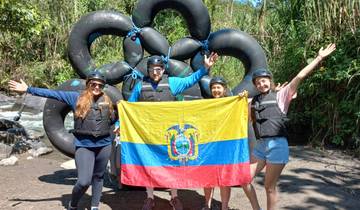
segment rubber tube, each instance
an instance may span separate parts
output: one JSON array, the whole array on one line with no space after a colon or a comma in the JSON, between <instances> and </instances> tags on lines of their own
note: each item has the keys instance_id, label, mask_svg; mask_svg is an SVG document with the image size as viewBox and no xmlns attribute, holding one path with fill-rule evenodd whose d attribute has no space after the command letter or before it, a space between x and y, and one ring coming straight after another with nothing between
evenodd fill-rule
<instances>
[{"instance_id":1,"label":"rubber tube","mask_svg":"<svg viewBox=\"0 0 360 210\"><path fill-rule=\"evenodd\" d=\"M143 59L144 55L144 50L141 44L141 42L139 38L137 37L125 37L123 40L123 46L124 56L124 60L133 68Z\"/></svg>"},{"instance_id":2,"label":"rubber tube","mask_svg":"<svg viewBox=\"0 0 360 210\"><path fill-rule=\"evenodd\" d=\"M244 64L245 70L245 75L242 81L232 90L233 94L237 94L244 90L249 90L249 97L252 97L258 93L252 83L252 75L255 70L259 68L263 68L267 69L267 62L265 54L262 48L254 38L244 32L232 29L224 29L210 34L208 41L209 45L209 51L218 53L220 55L230 56L234 57L238 59ZM203 61L203 55L200 51L191 59L191 66L193 69L197 68L202 65ZM201 84L202 92L205 93L204 97L210 97L211 95L209 87L209 80L201 79Z\"/></svg>"},{"instance_id":3,"label":"rubber tube","mask_svg":"<svg viewBox=\"0 0 360 210\"><path fill-rule=\"evenodd\" d=\"M82 17L73 27L70 33L68 44L68 55L71 64L77 73L81 78L85 79L89 72L96 68L95 64L91 56L90 47L93 41L97 38L103 35L114 35L122 37L126 36L127 34L133 27L132 23L130 18L118 12L101 10L99 11L92 12ZM123 69L117 68L119 63L115 62L116 63L106 64L106 71L103 71L105 77L108 81L108 84L116 84L112 81L118 81L122 78L114 78L114 74L120 77L124 74Z\"/></svg>"},{"instance_id":4,"label":"rubber tube","mask_svg":"<svg viewBox=\"0 0 360 210\"><path fill-rule=\"evenodd\" d=\"M179 12L184 18L187 24L191 36L199 40L203 40L207 39L211 29L211 25L210 18L207 8L201 0L140 0L135 7L134 11L133 9L132 19L134 23L137 27L142 27L149 26L153 23L154 18L159 11L166 9L173 9Z\"/></svg>"},{"instance_id":5,"label":"rubber tube","mask_svg":"<svg viewBox=\"0 0 360 210\"><path fill-rule=\"evenodd\" d=\"M149 54L156 55L160 55L167 56L168 52L168 50L170 46L166 38L157 31L154 29L150 27L143 27L140 33L140 37L141 43L144 48Z\"/></svg>"},{"instance_id":6,"label":"rubber tube","mask_svg":"<svg viewBox=\"0 0 360 210\"><path fill-rule=\"evenodd\" d=\"M201 49L201 43L197 40L190 37L187 37L179 40L171 47L170 58L179 60L183 61L191 58L195 56L197 52Z\"/></svg>"}]
</instances>

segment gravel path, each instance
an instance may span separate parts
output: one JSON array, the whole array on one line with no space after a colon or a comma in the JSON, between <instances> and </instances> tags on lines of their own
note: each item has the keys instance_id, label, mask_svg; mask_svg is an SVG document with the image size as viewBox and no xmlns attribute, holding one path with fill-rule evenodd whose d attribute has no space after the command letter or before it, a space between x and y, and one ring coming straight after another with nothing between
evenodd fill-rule
<instances>
[{"instance_id":1,"label":"gravel path","mask_svg":"<svg viewBox=\"0 0 360 210\"><path fill-rule=\"evenodd\" d=\"M280 199L278 205L279 209L310 209L319 210L338 209L355 210L360 209L360 161L345 155L337 151L319 151L305 147L291 147L291 162L286 166L279 183ZM65 208L70 198L71 189L76 180L76 170L65 170L60 168L60 164L69 159L56 151L55 153L30 160L26 160L27 154L20 155L18 164L14 166L0 166L0 209L18 209L22 210L41 209L61 210ZM129 189L117 190L107 179L100 206L102 210L114 209L137 210L141 208L145 193L143 189ZM202 189L193 190L180 190L179 194L184 204L186 210L199 210L204 198ZM247 210L252 209L241 188L234 187L232 191L230 206L233 209ZM171 209L168 203L169 193L165 190L155 191L156 210L162 210ZM266 202L265 192L263 186L263 173L255 179L255 184L261 205L265 208ZM90 201L90 189L80 203L80 209L88 209ZM215 193L214 207L221 205L218 188Z\"/></svg>"}]
</instances>

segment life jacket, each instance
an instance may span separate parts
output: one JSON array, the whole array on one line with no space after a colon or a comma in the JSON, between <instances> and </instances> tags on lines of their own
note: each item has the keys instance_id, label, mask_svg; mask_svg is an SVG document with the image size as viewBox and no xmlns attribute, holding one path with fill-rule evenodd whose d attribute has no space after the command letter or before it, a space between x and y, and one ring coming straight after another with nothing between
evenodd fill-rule
<instances>
[{"instance_id":1,"label":"life jacket","mask_svg":"<svg viewBox=\"0 0 360 210\"><path fill-rule=\"evenodd\" d=\"M157 88L154 90L150 81L146 80L142 81L142 86L139 101L175 101L176 97L171 94L170 88L167 75L163 75L162 78L158 84Z\"/></svg>"},{"instance_id":2,"label":"life jacket","mask_svg":"<svg viewBox=\"0 0 360 210\"><path fill-rule=\"evenodd\" d=\"M104 96L101 96L96 102L92 103L89 111L84 119L78 117L74 117L74 130L71 131L76 135L87 135L95 137L101 137L110 135L111 124L112 114L109 109L112 104L106 104Z\"/></svg>"},{"instance_id":3,"label":"life jacket","mask_svg":"<svg viewBox=\"0 0 360 210\"><path fill-rule=\"evenodd\" d=\"M252 101L251 106L251 112L253 121L253 125L256 138L259 139L269 137L283 136L286 137L288 136L286 125L288 119L285 113L281 111L278 105L276 97L277 96L276 92L271 91L265 95L260 94L255 96Z\"/></svg>"}]
</instances>

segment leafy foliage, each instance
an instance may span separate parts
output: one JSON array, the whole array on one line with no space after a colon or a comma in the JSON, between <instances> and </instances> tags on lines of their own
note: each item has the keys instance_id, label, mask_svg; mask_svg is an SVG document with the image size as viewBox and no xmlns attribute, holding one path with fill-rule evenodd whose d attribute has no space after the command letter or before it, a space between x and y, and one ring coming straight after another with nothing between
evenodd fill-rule
<instances>
[{"instance_id":1,"label":"leafy foliage","mask_svg":"<svg viewBox=\"0 0 360 210\"><path fill-rule=\"evenodd\" d=\"M337 42L337 51L327 59L317 71L303 82L298 91L298 96L290 109L290 116L295 129L309 137L314 145L335 145L345 148L360 148L360 11L360 1L346 0L330 0L326 1L312 0L267 0L257 1L256 7L251 3L240 3L234 0L203 0L209 11L213 32L226 27L245 31L257 39L266 52L270 69L274 74L277 82L289 81L315 57L320 48L331 42ZM137 0L65 0L1 0L0 8L0 90L4 90L8 79L24 78L32 84L37 86L54 87L65 80L76 76L69 63L66 52L68 35L74 23L82 16L91 11L105 9L116 10L130 16ZM168 38L170 44L189 34L184 19L174 11L161 11L155 18L154 27ZM122 39L114 36L105 36L96 40L91 49L97 65L122 60ZM237 85L245 73L240 61L230 57L221 57L212 71L212 75L221 75L228 80L231 88Z\"/></svg>"}]
</instances>

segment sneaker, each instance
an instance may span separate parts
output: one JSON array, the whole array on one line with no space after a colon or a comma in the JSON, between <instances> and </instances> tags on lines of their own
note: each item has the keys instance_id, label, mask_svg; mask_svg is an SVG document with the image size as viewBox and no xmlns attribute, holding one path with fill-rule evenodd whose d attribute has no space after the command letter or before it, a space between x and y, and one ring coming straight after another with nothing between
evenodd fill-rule
<instances>
[{"instance_id":1,"label":"sneaker","mask_svg":"<svg viewBox=\"0 0 360 210\"><path fill-rule=\"evenodd\" d=\"M170 200L170 204L173 208L173 210L183 210L183 206L179 198L177 197L175 197Z\"/></svg>"},{"instance_id":2,"label":"sneaker","mask_svg":"<svg viewBox=\"0 0 360 210\"><path fill-rule=\"evenodd\" d=\"M210 210L210 208L206 206L205 206L200 210Z\"/></svg>"},{"instance_id":3,"label":"sneaker","mask_svg":"<svg viewBox=\"0 0 360 210\"><path fill-rule=\"evenodd\" d=\"M155 205L154 199L150 198L148 198L144 200L144 204L142 208L142 210L152 210Z\"/></svg>"},{"instance_id":4,"label":"sneaker","mask_svg":"<svg viewBox=\"0 0 360 210\"><path fill-rule=\"evenodd\" d=\"M77 210L77 207L72 207L71 204L71 200L68 205L68 206L67 210Z\"/></svg>"}]
</instances>

